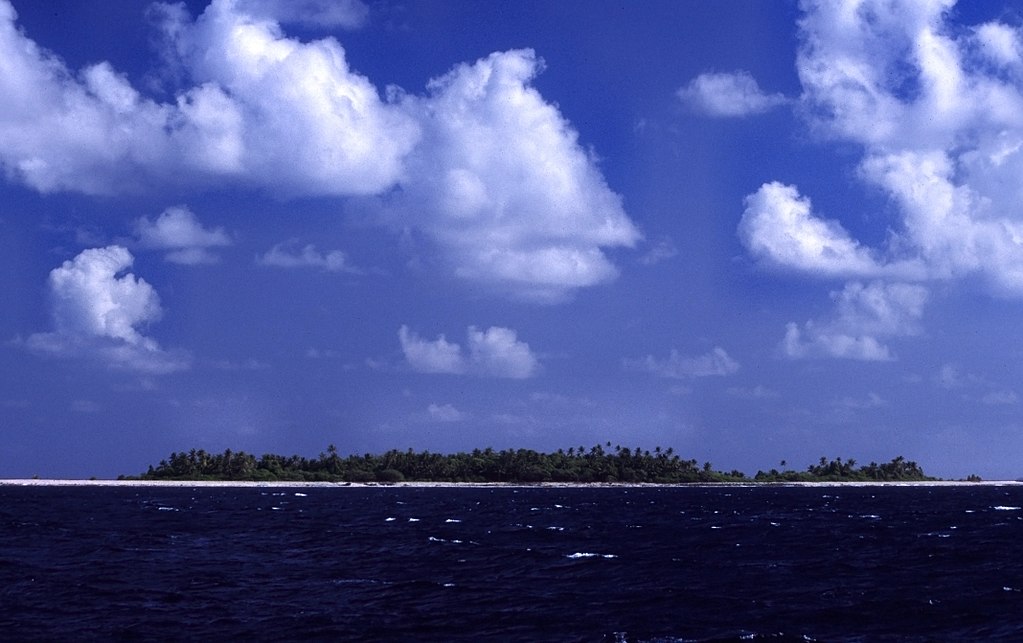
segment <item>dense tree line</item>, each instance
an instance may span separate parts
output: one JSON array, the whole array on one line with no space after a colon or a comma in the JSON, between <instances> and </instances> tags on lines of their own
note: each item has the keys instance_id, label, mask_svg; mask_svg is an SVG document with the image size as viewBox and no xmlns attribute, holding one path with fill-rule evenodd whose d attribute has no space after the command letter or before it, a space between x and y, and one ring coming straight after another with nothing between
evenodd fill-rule
<instances>
[{"instance_id":1,"label":"dense tree line","mask_svg":"<svg viewBox=\"0 0 1023 643\"><path fill-rule=\"evenodd\" d=\"M872 461L867 465L856 468L856 462L853 458L843 461L840 457L830 461L823 456L817 465L810 465L805 472L772 470L768 472L759 471L754 478L755 481L774 482L823 481L924 481L933 479L925 475L922 469L916 462L907 460L901 455L882 465Z\"/></svg>"},{"instance_id":2,"label":"dense tree line","mask_svg":"<svg viewBox=\"0 0 1023 643\"><path fill-rule=\"evenodd\" d=\"M370 454L341 456L333 444L316 458L265 454L259 457L242 451L212 454L202 450L176 453L133 479L154 480L232 480L265 481L394 482L405 481L530 483L549 482L607 483L616 482L669 484L711 482L861 481L928 480L919 465L900 456L886 464L872 464L855 469L855 460L821 458L819 465L811 465L805 472L783 471L758 472L752 480L739 471L716 472L709 462L699 465L696 460L684 460L671 449L656 448L652 451L609 445L588 448L581 447L547 453L525 449L497 451L489 448L451 454L393 450L378 455Z\"/></svg>"}]
</instances>

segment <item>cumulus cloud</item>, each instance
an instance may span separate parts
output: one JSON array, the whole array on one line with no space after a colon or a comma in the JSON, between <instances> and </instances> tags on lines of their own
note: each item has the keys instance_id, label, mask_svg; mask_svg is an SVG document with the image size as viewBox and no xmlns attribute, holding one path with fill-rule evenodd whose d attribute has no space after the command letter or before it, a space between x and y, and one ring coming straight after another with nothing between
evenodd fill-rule
<instances>
[{"instance_id":1,"label":"cumulus cloud","mask_svg":"<svg viewBox=\"0 0 1023 643\"><path fill-rule=\"evenodd\" d=\"M843 290L831 292L831 297L836 306L836 313L831 319L808 321L801 327L795 323L788 323L782 347L785 354L792 359L826 357L852 359L864 361L890 361L895 358L884 340L894 337L912 336L921 333L919 324L928 296L928 290L921 285L875 281L867 285L857 282L848 283Z\"/></svg>"},{"instance_id":2,"label":"cumulus cloud","mask_svg":"<svg viewBox=\"0 0 1023 643\"><path fill-rule=\"evenodd\" d=\"M433 341L423 339L403 325L399 330L399 338L404 355L407 362L413 370L424 373L437 373L460 374L465 372L467 368L466 361L458 344L448 342L443 334Z\"/></svg>"},{"instance_id":3,"label":"cumulus cloud","mask_svg":"<svg viewBox=\"0 0 1023 643\"><path fill-rule=\"evenodd\" d=\"M158 102L144 96L107 62L96 63L75 74L54 55L40 48L16 27L16 12L6 0L0 0L0 59L4 59L4 72L0 77L0 159L8 175L42 192L69 190L91 193L113 193L151 183L188 181L206 183L227 179L303 194L370 194L392 186L401 172L401 161L417 140L417 125L398 108L383 101L368 79L350 70L339 42L331 38L305 43L284 36L278 24L260 11L277 2L256 2L252 8L232 0L214 0L194 22L181 5L156 5L153 15L166 40L166 57L179 67L189 83L177 90L172 102ZM288 11L299 16L303 8L294 6Z\"/></svg>"},{"instance_id":4,"label":"cumulus cloud","mask_svg":"<svg viewBox=\"0 0 1023 643\"><path fill-rule=\"evenodd\" d=\"M341 250L335 250L324 253L317 250L314 245L309 244L299 249L295 240L275 245L256 261L261 265L285 268L295 268L308 267L317 268L329 272L359 272L349 264L345 255Z\"/></svg>"},{"instance_id":5,"label":"cumulus cloud","mask_svg":"<svg viewBox=\"0 0 1023 643\"><path fill-rule=\"evenodd\" d=\"M285 34L279 23L292 21L343 24L366 7L360 3L213 0L201 15L193 19L182 4L156 4L151 14L163 37L164 58L174 71L173 101L149 99L108 63L101 62L76 72L32 41L17 28L15 11L6 0L0 2L0 141L0 164L9 177L42 192L69 190L95 194L114 193L155 184L243 185L287 195L363 196L397 230L418 230L451 274L519 298L558 302L577 288L608 282L618 274L605 249L632 246L641 236L568 121L531 84L544 65L531 50L498 52L429 82L427 95L417 96L389 87L383 96L369 79L350 68L340 42L330 37L304 43Z\"/></svg>"},{"instance_id":6,"label":"cumulus cloud","mask_svg":"<svg viewBox=\"0 0 1023 643\"><path fill-rule=\"evenodd\" d=\"M164 150L166 138L154 135L167 121L167 107L142 99L126 80L104 62L85 69L77 76L66 69L61 61L23 36L15 23L16 13L8 2L0 0L0 60L4 60L0 83L0 141L0 161L7 176L43 192L71 189L88 193L113 192L110 165L119 165L118 178L124 179L123 188L137 185L131 179L132 171L158 158Z\"/></svg>"},{"instance_id":7,"label":"cumulus cloud","mask_svg":"<svg viewBox=\"0 0 1023 643\"><path fill-rule=\"evenodd\" d=\"M802 86L799 112L820 139L853 144L861 153L857 174L866 184L887 194L897 216L884 243L866 248L837 222L818 217L798 188L771 181L748 197L738 233L751 255L767 264L824 277L920 282L968 278L1003 296L1023 297L1023 145L1023 65L1020 26L996 20L965 28L947 23L954 0L918 2L863 1L851 4L812 0L803 3L797 69ZM884 338L908 333L862 328L878 311L856 305L871 291L877 301L887 301L910 322L919 318L925 290L895 283L850 286L835 298L838 307L833 320L788 325L784 348L792 357L827 356L874 360L893 359Z\"/></svg>"},{"instance_id":8,"label":"cumulus cloud","mask_svg":"<svg viewBox=\"0 0 1023 643\"><path fill-rule=\"evenodd\" d=\"M486 330L479 330L471 326L468 330L468 359L473 369L491 376L518 379L530 378L538 369L538 362L527 343L518 341L515 331L500 327L492 327Z\"/></svg>"},{"instance_id":9,"label":"cumulus cloud","mask_svg":"<svg viewBox=\"0 0 1023 643\"><path fill-rule=\"evenodd\" d=\"M709 352L703 355L692 357L682 355L673 348L667 358L663 359L656 358L651 355L637 359L627 359L624 363L627 369L647 372L659 377L678 379L713 376L723 376L730 375L738 371L740 367L739 363L728 355L722 347L716 347Z\"/></svg>"},{"instance_id":10,"label":"cumulus cloud","mask_svg":"<svg viewBox=\"0 0 1023 643\"><path fill-rule=\"evenodd\" d=\"M144 216L135 222L135 230L140 246L148 249L167 250L165 257L170 262L190 265L215 263L219 258L210 249L231 245L231 240L223 228L209 229L203 227L192 212L187 207L178 206L167 209L154 220Z\"/></svg>"},{"instance_id":11,"label":"cumulus cloud","mask_svg":"<svg viewBox=\"0 0 1023 643\"><path fill-rule=\"evenodd\" d=\"M133 262L133 257L127 249L117 245L87 250L50 272L48 284L54 328L54 332L33 334L25 341L28 348L40 354L58 357L79 357L92 358L114 367L153 373L166 373L188 368L188 358L185 354L163 351L157 342L141 333L140 328L159 319L162 313L159 297L151 285L127 272Z\"/></svg>"},{"instance_id":12,"label":"cumulus cloud","mask_svg":"<svg viewBox=\"0 0 1023 643\"><path fill-rule=\"evenodd\" d=\"M842 276L878 276L883 274L904 275L920 274L920 269L911 262L883 265L876 260L872 252L854 240L838 222L817 217L813 214L810 199L799 194L796 187L775 182L763 184L757 192L746 197L746 207L738 229L740 238L753 256L772 265L829 277Z\"/></svg>"},{"instance_id":13,"label":"cumulus cloud","mask_svg":"<svg viewBox=\"0 0 1023 643\"><path fill-rule=\"evenodd\" d=\"M544 65L531 49L496 53L470 64L459 65L446 75L430 81L428 97L405 97L403 104L422 126L422 142L410 157L402 188L387 200L386 215L393 226L417 228L440 249L453 272L461 278L490 285L527 299L559 300L573 289L608 282L618 273L601 248L631 246L641 237L623 209L621 197L610 190L591 156L578 144L578 135L553 104L547 103L530 83Z\"/></svg>"},{"instance_id":14,"label":"cumulus cloud","mask_svg":"<svg viewBox=\"0 0 1023 643\"><path fill-rule=\"evenodd\" d=\"M190 153L205 152L210 164L241 176L245 181L303 194L375 194L392 186L402 173L402 159L412 149L418 138L418 125L398 107L382 100L373 83L349 67L343 47L332 37L304 43L286 36L275 21L248 12L245 5L227 0L214 0L194 22L172 10L164 11L162 25L173 51L196 85L177 100L180 111L216 132L217 136L204 136L186 147ZM238 116L219 123L224 114Z\"/></svg>"},{"instance_id":15,"label":"cumulus cloud","mask_svg":"<svg viewBox=\"0 0 1023 643\"><path fill-rule=\"evenodd\" d=\"M539 363L527 343L518 340L514 330L493 326L485 331L470 326L467 331L467 351L458 344L448 342L443 334L435 340L427 340L420 337L406 326L399 328L399 338L406 361L413 370L424 373L468 374L482 376L517 379L524 379L534 376L539 369Z\"/></svg>"},{"instance_id":16,"label":"cumulus cloud","mask_svg":"<svg viewBox=\"0 0 1023 643\"><path fill-rule=\"evenodd\" d=\"M763 92L751 74L745 70L729 73L705 73L698 76L676 93L679 99L701 113L715 117L739 117L765 112L789 102L787 98L780 94L768 94Z\"/></svg>"},{"instance_id":17,"label":"cumulus cloud","mask_svg":"<svg viewBox=\"0 0 1023 643\"><path fill-rule=\"evenodd\" d=\"M1018 68L1022 61L1021 54L1021 44L1020 35L1016 29L1010 26L990 21L975 28L975 37L979 46L981 54L986 57L993 63L998 66L1009 69Z\"/></svg>"},{"instance_id":18,"label":"cumulus cloud","mask_svg":"<svg viewBox=\"0 0 1023 643\"><path fill-rule=\"evenodd\" d=\"M886 245L866 250L835 223L816 219L793 187L782 200L782 189L771 183L749 197L739 234L753 254L796 269L845 276L877 276L891 273L894 264L915 269L892 278L944 280L976 275L1001 294L1023 297L1023 189L1018 179L1023 173L1023 72L1021 65L1021 28L995 20L965 29L946 24L953 1L909 2L866 0L853 5L813 0L805 3L797 68L802 85L801 110L814 132L826 139L850 142L862 149L859 177L889 195L900 216Z\"/></svg>"}]
</instances>

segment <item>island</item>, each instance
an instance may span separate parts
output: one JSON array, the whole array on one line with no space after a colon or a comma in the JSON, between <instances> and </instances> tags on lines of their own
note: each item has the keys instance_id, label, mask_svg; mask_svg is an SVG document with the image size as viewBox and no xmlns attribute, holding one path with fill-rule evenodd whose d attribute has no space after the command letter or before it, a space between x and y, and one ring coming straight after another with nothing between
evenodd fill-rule
<instances>
[{"instance_id":1,"label":"island","mask_svg":"<svg viewBox=\"0 0 1023 643\"><path fill-rule=\"evenodd\" d=\"M752 478L739 470L717 471L710 462L702 463L676 455L673 448L646 450L607 444L589 448L575 447L548 453L527 449L478 449L450 454L394 449L381 454L341 455L333 444L314 458L268 454L260 456L228 449L218 455L200 449L174 453L140 475L121 475L118 480L169 481L218 481L376 483L420 482L455 483L628 483L632 484L861 482L920 482L937 480L926 475L917 463L900 456L882 464L873 462L859 467L854 459L825 458L801 471L787 469L782 461L782 470L758 471ZM967 480L980 481L979 476L971 475Z\"/></svg>"}]
</instances>

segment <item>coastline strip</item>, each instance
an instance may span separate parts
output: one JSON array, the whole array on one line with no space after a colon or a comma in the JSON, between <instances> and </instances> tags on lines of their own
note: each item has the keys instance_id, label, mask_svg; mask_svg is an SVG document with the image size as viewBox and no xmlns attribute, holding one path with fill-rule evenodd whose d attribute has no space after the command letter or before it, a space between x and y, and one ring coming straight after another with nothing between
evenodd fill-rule
<instances>
[{"instance_id":1,"label":"coastline strip","mask_svg":"<svg viewBox=\"0 0 1023 643\"><path fill-rule=\"evenodd\" d=\"M410 481L389 483L323 482L301 481L224 481L76 479L0 479L0 486L103 487L214 487L263 488L495 488L684 488L718 487L733 488L758 487L930 487L1023 486L1023 481L921 481L847 481L815 482L747 482L658 484L654 483L552 483L444 482Z\"/></svg>"}]
</instances>

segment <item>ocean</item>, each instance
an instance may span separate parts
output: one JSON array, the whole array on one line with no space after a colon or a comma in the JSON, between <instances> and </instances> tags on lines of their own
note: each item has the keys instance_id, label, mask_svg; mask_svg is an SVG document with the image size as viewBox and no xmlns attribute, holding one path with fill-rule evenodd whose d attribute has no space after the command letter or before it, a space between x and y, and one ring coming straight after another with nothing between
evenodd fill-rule
<instances>
[{"instance_id":1,"label":"ocean","mask_svg":"<svg viewBox=\"0 0 1023 643\"><path fill-rule=\"evenodd\" d=\"M113 487L0 486L0 638L6 641L51 640L596 641L1022 641L1023 629L1023 487L980 485L952 487L741 487L483 488Z\"/></svg>"}]
</instances>

